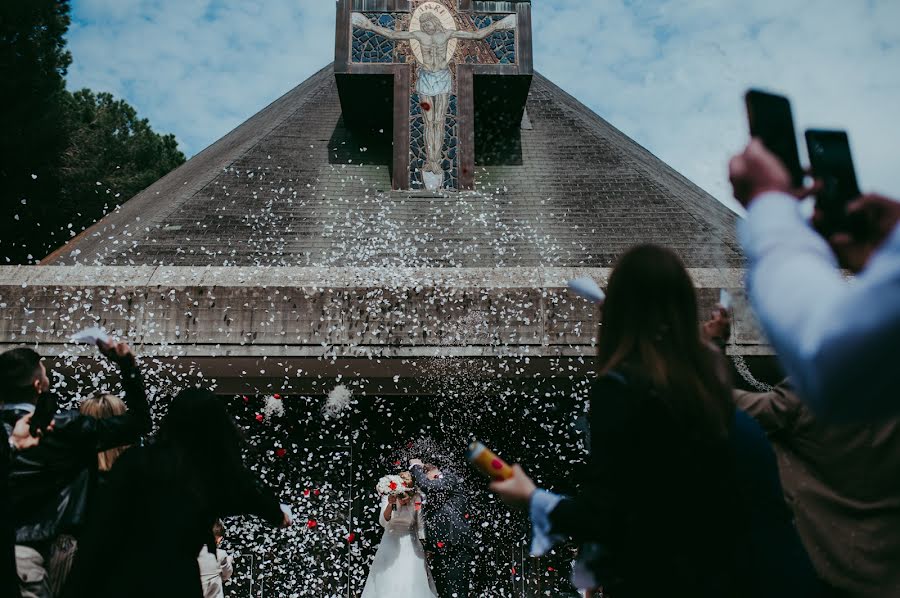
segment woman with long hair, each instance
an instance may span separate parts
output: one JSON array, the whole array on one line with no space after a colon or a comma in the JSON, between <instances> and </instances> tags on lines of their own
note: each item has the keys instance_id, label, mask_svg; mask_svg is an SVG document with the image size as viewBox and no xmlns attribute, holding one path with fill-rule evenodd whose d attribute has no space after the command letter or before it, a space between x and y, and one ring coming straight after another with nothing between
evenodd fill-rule
<instances>
[{"instance_id":1,"label":"woman with long hair","mask_svg":"<svg viewBox=\"0 0 900 598\"><path fill-rule=\"evenodd\" d=\"M115 597L119 596L148 597L199 598L202 594L196 557L203 546L216 550L211 528L218 518L253 513L273 525L287 526L291 521L271 492L263 489L258 479L244 467L241 452L243 440L223 401L206 389L183 390L174 399L154 441L147 446L131 448L118 459L102 495L97 517L93 519L77 556L70 583L66 587L66 596ZM147 573L150 565L159 575Z\"/></svg>"},{"instance_id":2,"label":"woman with long hair","mask_svg":"<svg viewBox=\"0 0 900 598\"><path fill-rule=\"evenodd\" d=\"M105 419L110 417L123 415L127 410L125 403L120 397L110 394L104 394L98 396L90 397L82 401L78 408L81 414L98 419ZM127 445L114 448L98 453L98 470L101 479L105 478L120 455L129 448Z\"/></svg>"},{"instance_id":3,"label":"woman with long hair","mask_svg":"<svg viewBox=\"0 0 900 598\"><path fill-rule=\"evenodd\" d=\"M534 552L541 553L566 536L594 548L591 552L601 557L587 567L595 578L582 587L600 584L615 597L689 596L693 598L744 596L753 591L748 582L756 575L769 582L765 571L748 572L753 561L747 504L748 465L737 460L747 420L735 413L723 357L701 338L697 298L691 278L678 257L668 249L652 245L635 247L620 258L609 280L598 341L598 377L592 385L590 397L591 469L578 495L568 499L538 489L517 465L513 480L492 484L492 489L510 503L530 507L534 532ZM763 440L762 451L751 451L753 459L763 455L760 467L776 469L763 435L749 441ZM776 526L790 534L788 514L782 501ZM779 487L762 493L781 501Z\"/></svg>"}]
</instances>

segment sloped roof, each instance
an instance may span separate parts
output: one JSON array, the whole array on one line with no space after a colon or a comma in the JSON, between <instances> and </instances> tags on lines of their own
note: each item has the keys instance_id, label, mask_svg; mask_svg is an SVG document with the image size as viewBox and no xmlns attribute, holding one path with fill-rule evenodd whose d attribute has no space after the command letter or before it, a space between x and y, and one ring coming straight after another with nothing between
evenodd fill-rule
<instances>
[{"instance_id":1,"label":"sloped roof","mask_svg":"<svg viewBox=\"0 0 900 598\"><path fill-rule=\"evenodd\" d=\"M736 215L544 77L535 75L527 105L528 126L521 131L521 159L477 167L476 192L438 194L390 191L390 154L355 137L344 128L332 66L328 66L45 259L43 264L216 266L447 267L608 267L627 247L643 241L670 245L691 268L740 268L741 258L735 233Z\"/></svg>"}]
</instances>

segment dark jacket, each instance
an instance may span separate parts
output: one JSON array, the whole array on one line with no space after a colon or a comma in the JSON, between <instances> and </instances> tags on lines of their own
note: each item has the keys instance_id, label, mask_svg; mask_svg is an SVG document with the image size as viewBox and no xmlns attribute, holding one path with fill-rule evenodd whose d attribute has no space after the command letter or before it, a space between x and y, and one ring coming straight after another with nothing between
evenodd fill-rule
<instances>
[{"instance_id":1,"label":"dark jacket","mask_svg":"<svg viewBox=\"0 0 900 598\"><path fill-rule=\"evenodd\" d=\"M111 448L135 443L150 430L151 420L142 378L136 365L123 366L121 374L128 410L124 415L101 419L85 416L74 410L60 412L54 419L55 427L36 447L16 453L13 458L9 477L10 501L16 522L16 542L22 544L32 544L52 539L60 533L77 533L85 518L97 471L97 453ZM4 423L10 428L26 411L13 405L3 407Z\"/></svg>"},{"instance_id":2,"label":"dark jacket","mask_svg":"<svg viewBox=\"0 0 900 598\"><path fill-rule=\"evenodd\" d=\"M458 477L451 472L444 472L442 478L430 480L421 466L415 465L410 470L418 488L425 496L423 512L426 529L426 540L430 543L434 544L439 542L452 545L464 545L469 541L470 527L468 520L468 501L465 490Z\"/></svg>"},{"instance_id":3,"label":"dark jacket","mask_svg":"<svg viewBox=\"0 0 900 598\"><path fill-rule=\"evenodd\" d=\"M8 474L12 456L10 449L6 427L0 424L0 596L15 598L19 597L19 586L15 563L14 552L15 537L14 532L14 524L8 498Z\"/></svg>"},{"instance_id":4,"label":"dark jacket","mask_svg":"<svg viewBox=\"0 0 900 598\"><path fill-rule=\"evenodd\" d=\"M794 513L798 530L820 575L832 586L859 597L876 598L900 596L900 449L900 420L894 419L876 424L838 423L823 421L816 417L795 394L787 382L766 393L734 392L735 404L754 417L769 435L776 453L785 496Z\"/></svg>"},{"instance_id":5,"label":"dark jacket","mask_svg":"<svg viewBox=\"0 0 900 598\"><path fill-rule=\"evenodd\" d=\"M781 500L774 460L764 437L746 429L753 421L738 413L729 439L704 439L646 384L633 383L616 374L597 379L591 390L591 475L576 498L562 500L550 516L553 533L566 534L581 543L600 543L607 549L611 562L605 565L616 574L606 589L618 597L689 596L693 598L717 598L737 596L808 596L803 591L795 594L780 590L779 580L768 577L770 571L752 570L755 551L747 545L753 541L776 559L788 553L778 544L793 533L788 512ZM817 582L801 548L798 561L792 557L789 564L798 566L803 578L800 588ZM751 526L756 520L767 522L785 534L750 538ZM764 592L753 584L757 581L763 582ZM793 550L800 545L794 533ZM762 501L758 512L752 501Z\"/></svg>"},{"instance_id":6,"label":"dark jacket","mask_svg":"<svg viewBox=\"0 0 900 598\"><path fill-rule=\"evenodd\" d=\"M278 500L270 491L263 489L258 479L245 469L225 477L211 490L195 483L196 476L184 475L189 468L179 466L179 454L166 444L159 443L130 449L118 459L99 498L97 516L92 518L80 544L73 570L63 594L67 598L119 598L126 595L130 598L201 598L202 594L197 558L201 548L212 541L211 527L217 518L246 514L258 515L273 525L279 524L283 517Z\"/></svg>"}]
</instances>

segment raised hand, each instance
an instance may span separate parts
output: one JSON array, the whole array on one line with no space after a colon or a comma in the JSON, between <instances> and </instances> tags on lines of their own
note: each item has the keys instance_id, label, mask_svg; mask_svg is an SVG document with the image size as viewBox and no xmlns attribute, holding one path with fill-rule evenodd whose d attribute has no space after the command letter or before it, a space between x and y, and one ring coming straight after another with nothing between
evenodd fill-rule
<instances>
[{"instance_id":1,"label":"raised hand","mask_svg":"<svg viewBox=\"0 0 900 598\"><path fill-rule=\"evenodd\" d=\"M106 343L98 340L97 345L101 353L110 360L122 367L130 366L135 364L135 357L131 349L126 342L121 342L117 343L111 342Z\"/></svg>"}]
</instances>

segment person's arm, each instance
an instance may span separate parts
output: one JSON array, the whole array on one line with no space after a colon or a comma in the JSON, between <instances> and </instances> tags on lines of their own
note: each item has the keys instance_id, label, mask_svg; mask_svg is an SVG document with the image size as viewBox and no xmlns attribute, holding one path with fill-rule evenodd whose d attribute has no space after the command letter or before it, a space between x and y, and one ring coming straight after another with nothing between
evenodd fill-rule
<instances>
[{"instance_id":1,"label":"person's arm","mask_svg":"<svg viewBox=\"0 0 900 598\"><path fill-rule=\"evenodd\" d=\"M430 492L437 492L448 491L454 486L455 477L449 473L444 473L441 478L431 479L426 475L422 466L418 464L413 464L410 468L410 472L414 479L417 487L421 489L427 494Z\"/></svg>"},{"instance_id":2,"label":"person's arm","mask_svg":"<svg viewBox=\"0 0 900 598\"><path fill-rule=\"evenodd\" d=\"M358 28L370 31L394 41L406 40L410 40L414 39L414 33L407 31L397 31L388 29L375 24L367 17L361 13L352 13L352 24Z\"/></svg>"},{"instance_id":3,"label":"person's arm","mask_svg":"<svg viewBox=\"0 0 900 598\"><path fill-rule=\"evenodd\" d=\"M237 477L232 488L225 487L219 497L222 501L221 506L222 513L216 514L220 517L234 516L248 514L256 515L273 526L286 527L290 522L287 516L282 510L280 502L273 492L268 488L251 472L245 469Z\"/></svg>"},{"instance_id":4,"label":"person's arm","mask_svg":"<svg viewBox=\"0 0 900 598\"><path fill-rule=\"evenodd\" d=\"M630 406L635 400L628 395L624 379L614 375L607 375L594 382L591 391L590 425L591 429L591 451L589 477L583 481L576 496L569 498L560 496L538 489L518 465L513 465L513 477L508 480L492 482L490 489L512 506L528 507L532 523L532 552L538 556L547 550L562 537L570 537L577 541L603 541L621 513L618 494L619 488L615 468L627 459L629 440L625 426Z\"/></svg>"},{"instance_id":5,"label":"person's arm","mask_svg":"<svg viewBox=\"0 0 900 598\"><path fill-rule=\"evenodd\" d=\"M869 418L900 411L894 392L898 377L893 361L900 352L900 229L896 229L870 261L865 271L851 283L845 281L830 247L805 221L794 198L784 193L773 192L757 197L750 206L747 219L742 223L741 237L749 262L747 282L751 300L763 328L802 399L816 411L827 416Z\"/></svg>"},{"instance_id":6,"label":"person's arm","mask_svg":"<svg viewBox=\"0 0 900 598\"><path fill-rule=\"evenodd\" d=\"M124 342L99 348L104 355L119 366L122 385L125 392L123 400L129 410L122 415L100 419L87 416L78 417L79 432L85 442L94 445L98 452L121 446L132 444L138 441L142 435L149 433L152 425L150 411L142 376L131 349Z\"/></svg>"},{"instance_id":7,"label":"person's arm","mask_svg":"<svg viewBox=\"0 0 900 598\"><path fill-rule=\"evenodd\" d=\"M449 35L453 38L471 40L483 40L499 30L514 30L517 26L517 19L516 15L510 15L502 19L485 28L481 29L476 32L462 31L451 31Z\"/></svg>"},{"instance_id":8,"label":"person's arm","mask_svg":"<svg viewBox=\"0 0 900 598\"><path fill-rule=\"evenodd\" d=\"M391 519L396 505L396 496L390 495L383 498L380 510L379 524L386 528L388 523Z\"/></svg>"},{"instance_id":9,"label":"person's arm","mask_svg":"<svg viewBox=\"0 0 900 598\"><path fill-rule=\"evenodd\" d=\"M740 390L733 390L733 399L736 406L755 419L768 434L772 434L792 428L796 422L802 410L802 403L791 390L788 382L784 381L769 392L751 392Z\"/></svg>"},{"instance_id":10,"label":"person's arm","mask_svg":"<svg viewBox=\"0 0 900 598\"><path fill-rule=\"evenodd\" d=\"M227 581L233 576L233 559L231 555L226 553L224 550L219 549L217 552L218 562L219 560L220 575L223 582Z\"/></svg>"}]
</instances>

